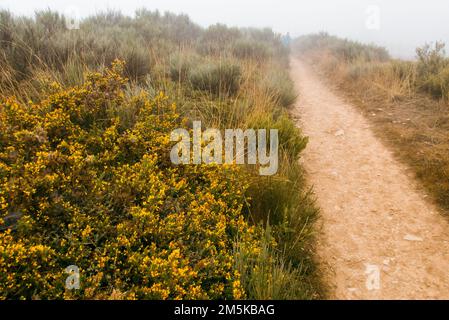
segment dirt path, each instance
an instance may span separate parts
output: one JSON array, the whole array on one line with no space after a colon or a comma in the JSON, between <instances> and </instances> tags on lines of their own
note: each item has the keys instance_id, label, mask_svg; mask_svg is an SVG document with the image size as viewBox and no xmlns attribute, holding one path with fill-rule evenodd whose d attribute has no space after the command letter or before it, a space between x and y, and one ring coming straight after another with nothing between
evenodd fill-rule
<instances>
[{"instance_id":1,"label":"dirt path","mask_svg":"<svg viewBox=\"0 0 449 320\"><path fill-rule=\"evenodd\" d=\"M319 226L318 256L322 264L325 281L331 285L331 298L342 299L404 299L449 298L449 221L441 216L434 206L425 201L425 195L417 187L404 165L395 160L390 152L373 134L366 119L353 107L332 93L302 61L292 59L292 76L300 93L297 111L305 134L311 138L303 158L304 165L309 175L309 181L313 184L319 205L322 210Z\"/></svg>"}]
</instances>

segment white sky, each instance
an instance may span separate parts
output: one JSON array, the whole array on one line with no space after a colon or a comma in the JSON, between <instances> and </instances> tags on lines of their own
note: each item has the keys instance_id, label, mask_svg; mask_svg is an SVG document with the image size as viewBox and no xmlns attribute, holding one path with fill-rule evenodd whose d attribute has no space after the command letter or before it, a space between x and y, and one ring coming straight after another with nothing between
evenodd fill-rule
<instances>
[{"instance_id":1,"label":"white sky","mask_svg":"<svg viewBox=\"0 0 449 320\"><path fill-rule=\"evenodd\" d=\"M413 57L415 47L426 42L441 40L449 43L449 0L315 0L310 1L292 0L174 0L30 0L0 0L0 8L5 8L17 14L32 15L35 10L48 8L62 12L71 11L73 6L83 16L108 9L119 9L126 14L132 15L136 9L144 7L152 10L169 11L176 13L186 13L198 24L205 26L219 22L234 26L272 27L275 31L283 33L289 32L293 36L321 31L366 42L373 42L387 46L395 56Z\"/></svg>"}]
</instances>

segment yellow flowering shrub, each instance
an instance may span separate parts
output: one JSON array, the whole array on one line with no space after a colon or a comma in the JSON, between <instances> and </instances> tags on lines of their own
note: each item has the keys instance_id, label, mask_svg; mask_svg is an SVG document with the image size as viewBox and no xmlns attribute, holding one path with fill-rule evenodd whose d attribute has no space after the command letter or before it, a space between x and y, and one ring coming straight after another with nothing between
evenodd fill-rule
<instances>
[{"instance_id":1,"label":"yellow flowering shrub","mask_svg":"<svg viewBox=\"0 0 449 320\"><path fill-rule=\"evenodd\" d=\"M184 123L163 93L151 99L145 92L132 96L124 93L127 80L122 77L123 63L117 61L106 72L88 74L83 85L65 89L54 83L52 93L41 101L22 104L10 97L0 103L0 298L131 299L154 298L159 299L244 298L245 294L234 262L233 245L237 237L250 246L257 243L254 229L248 225L242 214L246 186L242 173L236 166L174 166L169 160L170 132ZM68 290L65 286L67 275L64 268L75 264L80 270L80 290Z\"/></svg>"}]
</instances>

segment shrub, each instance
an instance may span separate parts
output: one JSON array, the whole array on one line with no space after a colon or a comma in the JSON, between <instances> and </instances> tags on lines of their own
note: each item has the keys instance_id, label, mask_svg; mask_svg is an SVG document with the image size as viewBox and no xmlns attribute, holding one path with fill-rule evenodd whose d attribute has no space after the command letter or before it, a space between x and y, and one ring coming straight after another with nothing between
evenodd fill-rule
<instances>
[{"instance_id":1,"label":"shrub","mask_svg":"<svg viewBox=\"0 0 449 320\"><path fill-rule=\"evenodd\" d=\"M418 60L417 68L418 76L418 86L423 90L429 93L436 98L449 98L449 61L445 56L444 43L436 42L433 48L428 44L416 49Z\"/></svg>"},{"instance_id":2,"label":"shrub","mask_svg":"<svg viewBox=\"0 0 449 320\"><path fill-rule=\"evenodd\" d=\"M197 44L197 49L200 54L205 55L221 55L232 43L234 41L241 37L241 33L239 29L235 28L229 28L225 25L221 24L216 24L208 27L204 32L199 40Z\"/></svg>"},{"instance_id":3,"label":"shrub","mask_svg":"<svg viewBox=\"0 0 449 320\"><path fill-rule=\"evenodd\" d=\"M294 84L286 70L273 67L266 75L264 79L262 85L268 93L274 100L279 105L286 108L291 107L295 103L297 96L295 92Z\"/></svg>"},{"instance_id":4,"label":"shrub","mask_svg":"<svg viewBox=\"0 0 449 320\"><path fill-rule=\"evenodd\" d=\"M300 154L305 148L308 142L308 138L303 136L302 133L288 116L283 111L276 119L271 114L259 114L254 116L249 123L249 127L269 129L278 129L279 145L281 152L287 154L289 158L293 161L297 160Z\"/></svg>"},{"instance_id":5,"label":"shrub","mask_svg":"<svg viewBox=\"0 0 449 320\"><path fill-rule=\"evenodd\" d=\"M235 57L241 59L252 59L262 61L269 57L269 52L267 47L264 43L249 39L238 39L233 45L232 52Z\"/></svg>"},{"instance_id":6,"label":"shrub","mask_svg":"<svg viewBox=\"0 0 449 320\"><path fill-rule=\"evenodd\" d=\"M140 46L136 44L137 45L124 45L119 53L116 58L126 61L125 74L128 77L132 79L137 80L141 79L150 73L151 68L150 63L150 58L149 51L144 47Z\"/></svg>"},{"instance_id":7,"label":"shrub","mask_svg":"<svg viewBox=\"0 0 449 320\"><path fill-rule=\"evenodd\" d=\"M151 70L155 62L150 57L150 53L157 57L165 56L172 48L187 44L192 44L200 36L201 28L193 23L184 15L164 14L140 10L133 19L115 11L97 14L81 21L79 30L73 32L65 27L65 18L59 14L49 11L37 12L34 18L15 18L6 11L1 11L0 18L0 45L3 50L0 56L0 62L5 61L15 71L14 78L19 81L28 80L37 66L50 69L54 72L61 71L68 60L75 55L88 67L95 69L102 65L108 65L116 58L127 60L125 75L134 80L142 80Z\"/></svg>"},{"instance_id":8,"label":"shrub","mask_svg":"<svg viewBox=\"0 0 449 320\"><path fill-rule=\"evenodd\" d=\"M66 30L63 16L49 12L38 13L33 19L1 13L0 89L0 298L218 298L223 299L253 297L289 298L310 297L308 281L313 275L302 263L311 256L305 249L309 224L315 211L293 172L300 171L295 129L279 120L280 102L274 98L283 90L273 90L268 94L261 81L270 67L264 57L265 47L271 63L283 68L288 67L288 49L283 46L278 35L269 29L239 29L218 25L205 29L191 22L188 16L139 10L134 18L115 12L100 13L82 20L77 32ZM252 174L252 167L172 166L168 159L170 130L183 124L165 96L157 94L161 89L179 102L181 112L219 128L243 128L251 117L265 115L269 118L269 124L282 126L282 158L278 176L266 179ZM81 273L81 289L72 293L64 290L65 268L71 264L79 265ZM265 222L273 211L270 246L266 248L261 241L262 233L249 217L258 216ZM248 268L240 269L237 254L231 250L237 240L244 263ZM104 68L117 58L128 59L126 67L117 63L112 71ZM265 284L272 274L271 269L277 275L268 288ZM293 248L284 254L279 250L285 247ZM123 75L136 81L126 82ZM204 56L196 56L191 48Z\"/></svg>"},{"instance_id":9,"label":"shrub","mask_svg":"<svg viewBox=\"0 0 449 320\"><path fill-rule=\"evenodd\" d=\"M0 11L0 48L5 49L10 47L14 38L14 21L12 15L9 11L1 10Z\"/></svg>"},{"instance_id":10,"label":"shrub","mask_svg":"<svg viewBox=\"0 0 449 320\"><path fill-rule=\"evenodd\" d=\"M241 213L245 188L241 174L236 167L197 166L172 166L167 156L170 147L169 132L181 124L179 116L163 94L151 99L144 93L127 98L122 90L126 80L121 76L122 65L117 63L103 74L90 74L83 85L65 90L55 85L54 94L37 104L25 105L9 99L0 104L0 255L0 298L159 298L241 298L245 295L234 262L233 244L237 234L250 248L257 247L252 228L247 225ZM64 269L70 265L79 266L81 276L81 289L67 292L64 288L66 276ZM123 105L136 111L135 123L123 122L119 110Z\"/></svg>"},{"instance_id":11,"label":"shrub","mask_svg":"<svg viewBox=\"0 0 449 320\"><path fill-rule=\"evenodd\" d=\"M244 243L239 242L236 247L235 251L237 268L241 276L244 287L250 288L250 294L249 299L265 300L270 299L276 300L293 299L309 299L313 296L310 283L308 283L306 275L303 271L304 265L300 268L293 266L290 259L285 257L276 245L277 241L272 236L273 231L268 223L266 230L262 236L262 246L257 252L252 254L246 248Z\"/></svg>"},{"instance_id":12,"label":"shrub","mask_svg":"<svg viewBox=\"0 0 449 320\"><path fill-rule=\"evenodd\" d=\"M315 277L315 269L311 251L310 242L313 232L313 224L317 216L317 209L306 185L303 169L298 163L299 154L306 146L308 139L302 135L289 117L284 114L275 119L270 115L258 115L248 126L278 129L280 146L279 161L280 161L278 174L274 177L258 177L249 185L248 194L251 199L250 212L253 220L262 222L265 227L260 248L256 257L249 258L243 253L238 250L236 261L242 278L242 282L247 289L250 298L259 299L309 299L317 296L318 281ZM238 243L241 247L245 245Z\"/></svg>"},{"instance_id":13,"label":"shrub","mask_svg":"<svg viewBox=\"0 0 449 320\"><path fill-rule=\"evenodd\" d=\"M219 61L217 62L211 61L197 67L197 68L190 73L189 79L194 89L207 91L212 94L217 95L232 95L236 94L239 88L240 84L241 71L239 66L227 61Z\"/></svg>"},{"instance_id":14,"label":"shrub","mask_svg":"<svg viewBox=\"0 0 449 320\"><path fill-rule=\"evenodd\" d=\"M172 81L179 82L183 82L187 80L190 73L199 63L199 58L194 54L190 54L186 52L177 53L170 56L169 69L169 75Z\"/></svg>"}]
</instances>

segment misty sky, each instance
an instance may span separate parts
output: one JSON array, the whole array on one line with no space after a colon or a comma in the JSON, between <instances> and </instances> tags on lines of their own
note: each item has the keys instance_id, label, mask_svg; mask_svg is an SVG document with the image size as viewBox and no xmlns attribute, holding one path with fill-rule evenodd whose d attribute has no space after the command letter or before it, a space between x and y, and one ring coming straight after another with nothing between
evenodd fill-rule
<instances>
[{"instance_id":1,"label":"misty sky","mask_svg":"<svg viewBox=\"0 0 449 320\"><path fill-rule=\"evenodd\" d=\"M283 33L289 32L293 36L314 32L323 31L356 40L384 45L395 55L407 58L414 56L414 48L426 42L438 40L444 41L449 45L449 1L445 0L344 0L315 0L311 1L287 0L261 0L255 1L241 0L78 0L0 0L0 8L8 9L14 13L32 15L35 10L48 8L63 12L79 12L80 17L108 9L118 9L131 16L136 9L144 7L152 10L169 11L176 13L186 13L198 24L205 26L219 22L234 26L272 27L275 31Z\"/></svg>"}]
</instances>

